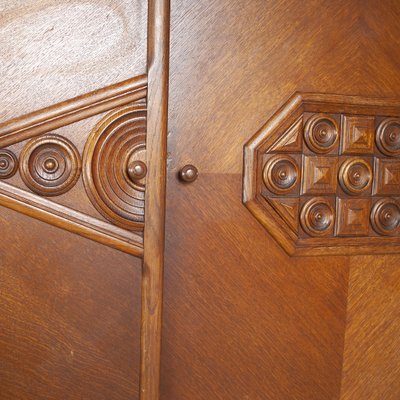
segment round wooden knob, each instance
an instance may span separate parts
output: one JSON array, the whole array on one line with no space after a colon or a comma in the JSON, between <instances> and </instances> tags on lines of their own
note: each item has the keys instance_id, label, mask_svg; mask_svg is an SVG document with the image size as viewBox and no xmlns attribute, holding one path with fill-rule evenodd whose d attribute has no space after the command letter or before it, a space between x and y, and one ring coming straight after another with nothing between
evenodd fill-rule
<instances>
[{"instance_id":1,"label":"round wooden knob","mask_svg":"<svg viewBox=\"0 0 400 400\"><path fill-rule=\"evenodd\" d=\"M264 168L263 173L263 179L266 186L271 192L278 194L283 194L293 189L297 183L299 175L299 168L295 160L289 156L277 155L269 159Z\"/></svg>"},{"instance_id":2,"label":"round wooden knob","mask_svg":"<svg viewBox=\"0 0 400 400\"><path fill-rule=\"evenodd\" d=\"M356 195L361 193L369 189L371 185L372 181L372 170L370 165L365 160L361 159L348 159L341 165L339 173L339 181L342 188L345 192L351 195Z\"/></svg>"},{"instance_id":3,"label":"round wooden knob","mask_svg":"<svg viewBox=\"0 0 400 400\"><path fill-rule=\"evenodd\" d=\"M137 160L134 161L128 164L127 171L128 176L131 181L134 182L142 179L146 176L147 172L147 167L146 165L143 161Z\"/></svg>"},{"instance_id":4,"label":"round wooden knob","mask_svg":"<svg viewBox=\"0 0 400 400\"><path fill-rule=\"evenodd\" d=\"M371 211L371 223L374 230L378 233L382 235L394 235L399 232L400 224L400 204L393 199L388 198L379 200L374 206Z\"/></svg>"},{"instance_id":5,"label":"round wooden knob","mask_svg":"<svg viewBox=\"0 0 400 400\"><path fill-rule=\"evenodd\" d=\"M389 156L400 156L400 119L396 118L389 118L382 121L382 122L377 129L376 136L376 143L380 151L385 154Z\"/></svg>"},{"instance_id":6,"label":"round wooden knob","mask_svg":"<svg viewBox=\"0 0 400 400\"><path fill-rule=\"evenodd\" d=\"M190 183L195 181L197 179L198 175L198 169L193 165L188 164L190 165L185 165L179 172L179 179L184 182Z\"/></svg>"},{"instance_id":7,"label":"round wooden knob","mask_svg":"<svg viewBox=\"0 0 400 400\"><path fill-rule=\"evenodd\" d=\"M334 224L335 214L334 210L331 204L326 199L322 198L314 198L305 203L302 209L300 219L301 224L305 232L311 236L324 236L328 235L332 232Z\"/></svg>"},{"instance_id":8,"label":"round wooden knob","mask_svg":"<svg viewBox=\"0 0 400 400\"><path fill-rule=\"evenodd\" d=\"M334 119L327 115L322 114L318 114L311 117L307 122L305 126L304 135L307 146L313 151L317 153L327 153L331 151L337 143L338 137L338 128L337 123Z\"/></svg>"}]
</instances>

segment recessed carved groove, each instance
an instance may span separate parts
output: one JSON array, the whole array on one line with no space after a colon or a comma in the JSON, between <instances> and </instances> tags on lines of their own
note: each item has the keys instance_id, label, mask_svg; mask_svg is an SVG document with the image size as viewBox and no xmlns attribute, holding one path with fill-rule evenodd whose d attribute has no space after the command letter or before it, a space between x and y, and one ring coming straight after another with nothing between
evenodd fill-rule
<instances>
[{"instance_id":1,"label":"recessed carved groove","mask_svg":"<svg viewBox=\"0 0 400 400\"><path fill-rule=\"evenodd\" d=\"M146 97L147 93L147 76L142 75L77 97L34 112L23 116L6 121L0 124L0 148L5 147L56 129L95 115L135 101Z\"/></svg>"},{"instance_id":2,"label":"recessed carved groove","mask_svg":"<svg viewBox=\"0 0 400 400\"><path fill-rule=\"evenodd\" d=\"M45 196L56 196L66 192L74 186L80 176L81 168L81 159L78 151L70 141L58 135L49 134L40 137L31 139L25 146L22 151L20 157L20 169L21 177L26 185L35 193Z\"/></svg>"},{"instance_id":3,"label":"recessed carved groove","mask_svg":"<svg viewBox=\"0 0 400 400\"><path fill-rule=\"evenodd\" d=\"M133 172L131 166L139 162L145 169L146 117L146 103L142 101L135 104L117 109L105 116L97 125L92 132L87 142L84 152L84 181L86 190L93 204L103 216L120 227L131 230L139 230L143 228L144 220L144 204L145 174L132 180Z\"/></svg>"},{"instance_id":4,"label":"recessed carved groove","mask_svg":"<svg viewBox=\"0 0 400 400\"><path fill-rule=\"evenodd\" d=\"M400 230L399 226L400 210L400 102L396 100L372 99L353 96L307 94L296 94L268 121L245 147L244 184L243 201L256 218L260 221L289 254L304 255L337 254L363 254L371 252L400 253Z\"/></svg>"},{"instance_id":5,"label":"recessed carved groove","mask_svg":"<svg viewBox=\"0 0 400 400\"><path fill-rule=\"evenodd\" d=\"M101 221L77 211L64 206L37 195L12 186L4 182L0 182L0 205L1 205L58 227L72 232L87 238L115 248L130 254L137 256L142 256L143 252L143 239L139 235L114 226L107 222Z\"/></svg>"},{"instance_id":6,"label":"recessed carved groove","mask_svg":"<svg viewBox=\"0 0 400 400\"><path fill-rule=\"evenodd\" d=\"M4 149L0 149L0 179L7 179L13 176L16 172L18 168L18 162L17 158L14 153L9 150Z\"/></svg>"}]
</instances>

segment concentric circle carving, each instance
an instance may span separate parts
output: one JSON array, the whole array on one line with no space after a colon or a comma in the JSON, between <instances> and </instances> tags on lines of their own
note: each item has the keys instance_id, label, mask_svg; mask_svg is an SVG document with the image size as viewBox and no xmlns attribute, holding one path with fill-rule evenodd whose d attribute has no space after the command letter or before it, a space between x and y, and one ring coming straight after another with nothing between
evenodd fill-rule
<instances>
[{"instance_id":1,"label":"concentric circle carving","mask_svg":"<svg viewBox=\"0 0 400 400\"><path fill-rule=\"evenodd\" d=\"M278 194L283 194L293 189L297 183L299 178L299 168L296 162L292 157L277 155L268 160L263 171L263 179L266 186L271 192Z\"/></svg>"},{"instance_id":2,"label":"concentric circle carving","mask_svg":"<svg viewBox=\"0 0 400 400\"><path fill-rule=\"evenodd\" d=\"M388 118L381 122L377 129L376 134L376 143L380 151L385 154L389 156L400 156L400 119L396 118Z\"/></svg>"},{"instance_id":3,"label":"concentric circle carving","mask_svg":"<svg viewBox=\"0 0 400 400\"><path fill-rule=\"evenodd\" d=\"M333 150L338 140L339 135L338 130L338 126L336 120L329 116L324 114L317 114L309 118L305 126L304 137L308 147L313 151L317 153L327 153Z\"/></svg>"},{"instance_id":4,"label":"concentric circle carving","mask_svg":"<svg viewBox=\"0 0 400 400\"><path fill-rule=\"evenodd\" d=\"M18 168L18 162L17 158L13 152L9 150L4 149L0 149L0 179L7 179L12 177L16 172Z\"/></svg>"},{"instance_id":5,"label":"concentric circle carving","mask_svg":"<svg viewBox=\"0 0 400 400\"><path fill-rule=\"evenodd\" d=\"M388 198L379 200L374 206L371 211L371 223L374 230L378 233L382 235L386 235L391 236L399 233L400 223L400 206L398 202L393 199Z\"/></svg>"},{"instance_id":6,"label":"concentric circle carving","mask_svg":"<svg viewBox=\"0 0 400 400\"><path fill-rule=\"evenodd\" d=\"M20 170L21 176L24 182L32 191L45 196L55 196L66 192L72 188L79 178L81 170L81 161L79 153L75 146L67 139L58 135L52 134L48 134L33 139L28 142L23 149L20 156Z\"/></svg>"},{"instance_id":7,"label":"concentric circle carving","mask_svg":"<svg viewBox=\"0 0 400 400\"><path fill-rule=\"evenodd\" d=\"M106 115L93 130L86 144L84 154L84 181L87 192L93 204L104 217L120 227L131 230L137 230L143 228L144 218L144 199L146 167L145 162L146 116L146 106L142 103L120 108Z\"/></svg>"},{"instance_id":8,"label":"concentric circle carving","mask_svg":"<svg viewBox=\"0 0 400 400\"><path fill-rule=\"evenodd\" d=\"M328 235L332 232L334 225L335 216L335 212L331 204L326 199L322 198L314 198L305 203L302 209L300 217L300 221L303 228L305 232L311 236L324 236Z\"/></svg>"},{"instance_id":9,"label":"concentric circle carving","mask_svg":"<svg viewBox=\"0 0 400 400\"><path fill-rule=\"evenodd\" d=\"M371 167L368 162L362 159L347 159L341 166L339 172L339 181L342 188L345 192L351 195L357 195L369 189L371 185L372 181L372 171Z\"/></svg>"}]
</instances>

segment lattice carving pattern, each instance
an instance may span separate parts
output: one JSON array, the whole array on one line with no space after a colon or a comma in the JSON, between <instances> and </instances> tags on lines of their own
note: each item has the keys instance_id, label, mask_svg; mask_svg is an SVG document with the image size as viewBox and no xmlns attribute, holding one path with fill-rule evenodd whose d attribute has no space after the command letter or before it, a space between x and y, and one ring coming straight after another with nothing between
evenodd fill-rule
<instances>
[{"instance_id":1,"label":"lattice carving pattern","mask_svg":"<svg viewBox=\"0 0 400 400\"><path fill-rule=\"evenodd\" d=\"M265 151L263 169L263 183L262 194L279 214L285 213L285 220L293 219L289 226L296 227L298 236L327 237L331 236L348 237L386 235L395 236L400 234L400 119L375 116L367 116L339 114L313 114L307 113L302 116L302 125L297 121L282 134L278 141Z\"/></svg>"},{"instance_id":2,"label":"lattice carving pattern","mask_svg":"<svg viewBox=\"0 0 400 400\"><path fill-rule=\"evenodd\" d=\"M383 105L383 100L375 108L371 99L349 98L350 105L346 105L347 98L343 96L343 104L337 101L338 96L314 95L318 102L299 101L300 96L289 102L258 133L245 147L244 203L290 254L308 247L312 250L303 254L322 254L314 249L329 248L331 253L335 253L334 247L341 247L340 254L352 245L355 249L352 253L365 253L381 245L392 245L391 251L398 252L393 246L400 244L400 124L399 109ZM393 109L394 116L386 112ZM355 104L356 99L360 101L361 105ZM358 252L356 245L363 249Z\"/></svg>"}]
</instances>

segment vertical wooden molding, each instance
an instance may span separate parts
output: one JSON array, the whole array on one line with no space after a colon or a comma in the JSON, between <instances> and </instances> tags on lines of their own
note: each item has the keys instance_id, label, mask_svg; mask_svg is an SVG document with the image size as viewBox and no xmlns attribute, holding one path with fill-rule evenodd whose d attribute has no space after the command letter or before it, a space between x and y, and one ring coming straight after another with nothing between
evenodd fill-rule
<instances>
[{"instance_id":1,"label":"vertical wooden molding","mask_svg":"<svg viewBox=\"0 0 400 400\"><path fill-rule=\"evenodd\" d=\"M140 376L140 400L159 400L161 332L162 298L163 277L166 176L167 130L169 59L169 0L149 0L148 19L148 86L147 103L148 107L147 128L147 164L148 168L146 184L145 208L144 249L142 286L141 367Z\"/></svg>"}]
</instances>

